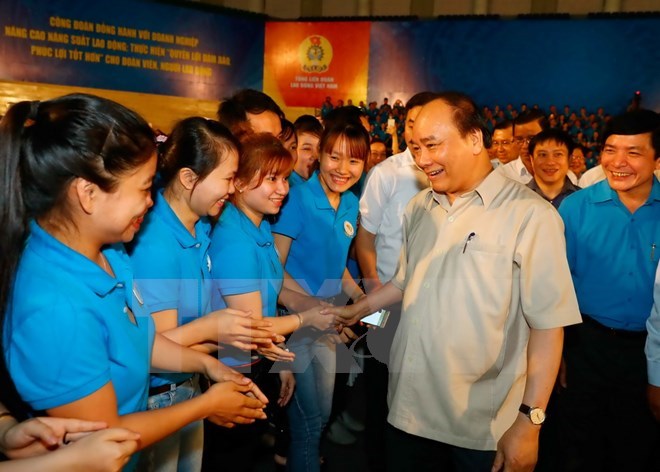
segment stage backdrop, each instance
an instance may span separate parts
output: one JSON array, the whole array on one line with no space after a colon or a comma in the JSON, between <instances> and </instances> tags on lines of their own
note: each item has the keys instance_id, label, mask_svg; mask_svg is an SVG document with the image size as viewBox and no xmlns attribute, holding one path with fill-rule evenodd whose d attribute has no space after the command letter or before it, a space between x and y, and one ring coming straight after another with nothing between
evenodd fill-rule
<instances>
[{"instance_id":1,"label":"stage backdrop","mask_svg":"<svg viewBox=\"0 0 660 472\"><path fill-rule=\"evenodd\" d=\"M660 29L660 18L632 19L510 20L447 20L404 22L372 22L371 27L369 78L369 99L381 103L383 98L407 100L415 92L425 90L458 90L466 92L482 105L536 103L546 109L552 103L561 109L565 103L574 108L585 106L592 112L602 105L608 113L620 113L638 90L642 92L642 106L660 111L660 51L657 34Z\"/></svg>"},{"instance_id":2,"label":"stage backdrop","mask_svg":"<svg viewBox=\"0 0 660 472\"><path fill-rule=\"evenodd\" d=\"M326 96L331 96L334 101L353 99L355 105L367 96L367 73L369 61L369 22L267 22L266 28L264 67L264 92L270 95L286 108L299 107L320 107Z\"/></svg>"},{"instance_id":3,"label":"stage backdrop","mask_svg":"<svg viewBox=\"0 0 660 472\"><path fill-rule=\"evenodd\" d=\"M88 0L1 0L0 5L0 80L37 82L159 94L202 99L218 99L244 87L262 89L264 26L263 19L231 16L145 0L117 0L100 2Z\"/></svg>"}]
</instances>

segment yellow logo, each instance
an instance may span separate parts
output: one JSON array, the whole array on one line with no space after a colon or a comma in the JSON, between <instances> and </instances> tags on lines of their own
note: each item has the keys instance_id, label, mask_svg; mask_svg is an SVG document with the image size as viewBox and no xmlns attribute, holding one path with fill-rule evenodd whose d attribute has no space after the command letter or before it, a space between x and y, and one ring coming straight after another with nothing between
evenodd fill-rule
<instances>
[{"instance_id":1,"label":"yellow logo","mask_svg":"<svg viewBox=\"0 0 660 472\"><path fill-rule=\"evenodd\" d=\"M299 46L299 56L302 70L309 73L321 73L327 71L332 60L333 52L331 44L325 37L318 35L314 35L306 38Z\"/></svg>"}]
</instances>

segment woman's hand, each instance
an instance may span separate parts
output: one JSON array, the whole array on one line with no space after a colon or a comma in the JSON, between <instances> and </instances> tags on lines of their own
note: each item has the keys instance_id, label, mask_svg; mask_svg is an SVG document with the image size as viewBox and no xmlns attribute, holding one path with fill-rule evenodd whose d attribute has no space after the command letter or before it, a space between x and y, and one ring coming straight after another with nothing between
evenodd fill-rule
<instances>
[{"instance_id":1,"label":"woman's hand","mask_svg":"<svg viewBox=\"0 0 660 472\"><path fill-rule=\"evenodd\" d=\"M323 316L329 316L333 318L336 326L351 326L357 323L361 318L356 307L358 305L354 304L353 305L343 306L339 306L323 307L320 312Z\"/></svg>"},{"instance_id":2,"label":"woman's hand","mask_svg":"<svg viewBox=\"0 0 660 472\"><path fill-rule=\"evenodd\" d=\"M50 417L39 417L17 423L12 419L6 419L2 421L12 421L12 425L1 434L0 441L0 450L8 457L12 459L29 457L43 454L56 447L63 444L65 436L69 433L87 433L106 428L107 424L103 422L86 421L82 420Z\"/></svg>"},{"instance_id":3,"label":"woman's hand","mask_svg":"<svg viewBox=\"0 0 660 472\"><path fill-rule=\"evenodd\" d=\"M119 472L137 449L140 435L131 431L121 428L112 428L90 434L67 446L63 446L55 453L72 456L67 460L72 466L66 470L75 471L79 470L93 472Z\"/></svg>"},{"instance_id":4,"label":"woman's hand","mask_svg":"<svg viewBox=\"0 0 660 472\"><path fill-rule=\"evenodd\" d=\"M283 370L279 374L281 382L281 386L278 400L277 402L278 406L282 407L286 406L291 399L295 388L295 378L292 372L287 370Z\"/></svg>"},{"instance_id":5,"label":"woman's hand","mask_svg":"<svg viewBox=\"0 0 660 472\"><path fill-rule=\"evenodd\" d=\"M231 368L227 366L218 360L209 356L210 362L205 369L207 377L213 381L218 383L227 382L231 382L242 387L247 387L247 391L255 398L265 404L268 404L268 399L254 383L248 378Z\"/></svg>"},{"instance_id":6,"label":"woman's hand","mask_svg":"<svg viewBox=\"0 0 660 472\"><path fill-rule=\"evenodd\" d=\"M266 415L263 409L267 403L250 396L252 392L251 385L240 385L234 382L222 382L213 384L208 391L204 394L209 400L211 413L207 419L222 426L230 428L237 424L251 424L257 419L266 419Z\"/></svg>"},{"instance_id":7,"label":"woman's hand","mask_svg":"<svg viewBox=\"0 0 660 472\"><path fill-rule=\"evenodd\" d=\"M214 323L214 328L217 332L217 342L227 344L243 350L248 351L257 349L258 345L267 345L272 343L281 341L281 336L271 331L272 323L266 319L258 319L251 318L250 313L234 309L229 308L213 312L208 315L210 322Z\"/></svg>"},{"instance_id":8,"label":"woman's hand","mask_svg":"<svg viewBox=\"0 0 660 472\"><path fill-rule=\"evenodd\" d=\"M268 359L274 362L292 362L295 358L295 354L289 351L283 343L277 345L274 344L268 347L259 347L257 350L258 353Z\"/></svg>"},{"instance_id":9,"label":"woman's hand","mask_svg":"<svg viewBox=\"0 0 660 472\"><path fill-rule=\"evenodd\" d=\"M334 328L336 324L335 317L331 314L322 314L320 310L335 308L332 304L323 303L322 304L312 308L300 314L302 316L303 322L302 327L312 327L321 331L326 331Z\"/></svg>"}]
</instances>

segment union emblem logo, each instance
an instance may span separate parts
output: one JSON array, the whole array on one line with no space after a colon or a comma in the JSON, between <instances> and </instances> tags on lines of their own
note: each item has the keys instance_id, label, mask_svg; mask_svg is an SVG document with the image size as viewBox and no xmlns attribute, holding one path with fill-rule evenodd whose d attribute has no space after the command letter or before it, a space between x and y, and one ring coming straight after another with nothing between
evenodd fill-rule
<instances>
[{"instance_id":1,"label":"union emblem logo","mask_svg":"<svg viewBox=\"0 0 660 472\"><path fill-rule=\"evenodd\" d=\"M332 60L333 52L330 42L324 37L320 35L314 35L306 38L301 43L299 47L299 57L302 70L309 73L321 73L327 71Z\"/></svg>"}]
</instances>

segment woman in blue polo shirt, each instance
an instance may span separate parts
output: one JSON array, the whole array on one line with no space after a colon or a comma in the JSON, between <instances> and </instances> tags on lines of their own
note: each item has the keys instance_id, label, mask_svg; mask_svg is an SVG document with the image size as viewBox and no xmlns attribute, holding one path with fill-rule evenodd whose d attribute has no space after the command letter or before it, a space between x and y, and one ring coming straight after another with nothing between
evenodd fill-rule
<instances>
[{"instance_id":1,"label":"woman in blue polo shirt","mask_svg":"<svg viewBox=\"0 0 660 472\"><path fill-rule=\"evenodd\" d=\"M275 242L286 271L284 287L323 299L334 297L342 293L355 300L363 294L346 268L349 246L356 232L358 213L358 198L347 190L360 179L369 151L369 136L365 129L357 124L337 124L333 128L324 130L320 143L320 170L304 183L293 188L273 228ZM287 346L295 352L294 369L297 385L289 410L291 441L287 467L294 471L319 471L319 446L321 434L330 414L336 362L335 341L332 334L320 335L307 329L293 335ZM289 308L297 309L295 303Z\"/></svg>"},{"instance_id":2,"label":"woman in blue polo shirt","mask_svg":"<svg viewBox=\"0 0 660 472\"><path fill-rule=\"evenodd\" d=\"M208 219L219 216L227 198L235 191L233 181L238 165L238 143L226 127L215 121L199 117L191 117L178 122L162 148L159 166L159 179L164 188L156 190L154 208L146 217L141 231L130 248L135 277L139 281L145 302L150 308L158 332L181 344L209 352L218 349L217 343L236 341L242 348L251 348L250 327L254 324L246 312L227 310L211 313L210 299L211 295L210 276L212 264L208 253L211 225ZM201 470L203 443L203 424L200 420L155 445L142 455L143 470ZM200 394L197 378L188 373L171 373L152 376L148 409L163 408ZM264 336L271 340L271 332L263 332ZM232 328L231 322L240 323ZM231 336L238 333L238 338Z\"/></svg>"},{"instance_id":3,"label":"woman in blue polo shirt","mask_svg":"<svg viewBox=\"0 0 660 472\"><path fill-rule=\"evenodd\" d=\"M265 318L271 320L273 331L284 336L302 327L313 326L322 330L329 328L333 323L333 318L320 315L318 308L286 316L276 317L277 303L283 281L283 268L276 252L269 222L264 218L278 213L289 190L288 180L295 159L277 138L267 133L259 133L242 139L238 171L235 178L236 192L222 214L213 232L209 252L212 261L214 285L212 307L216 309L228 307L251 312L256 319ZM229 365L251 363L251 376L263 391L272 393L271 403L283 407L288 403L294 390L295 381L291 372L287 370L279 371L280 385L273 387L277 382L268 375L273 363L261 358L251 359L249 354L242 356L237 351L232 358L222 360ZM222 433L222 444L218 444L215 461L232 470L252 470L250 457L255 457L258 435L240 434L236 429ZM261 347L256 351L271 360L291 361L295 355L277 346Z\"/></svg>"},{"instance_id":4,"label":"woman in blue polo shirt","mask_svg":"<svg viewBox=\"0 0 660 472\"><path fill-rule=\"evenodd\" d=\"M117 103L91 95L75 94L43 102L21 102L11 107L0 124L0 178L4 183L0 191L0 268L0 303L2 352L0 370L3 403L19 421L40 411L55 416L104 421L107 425L127 428L140 434L140 448L144 448L196 420L212 415L220 423L250 422L263 415L263 403L246 397L242 392L251 391L265 400L251 383L232 372L212 357L174 343L154 333L152 319L133 277L130 262L121 243L130 241L138 230L148 209L152 206L151 185L156 167L152 130L141 117ZM150 368L202 372L217 380L232 379L215 385L201 398L158 411L145 412ZM244 414L239 407L228 408L234 401L250 408Z\"/></svg>"}]
</instances>

